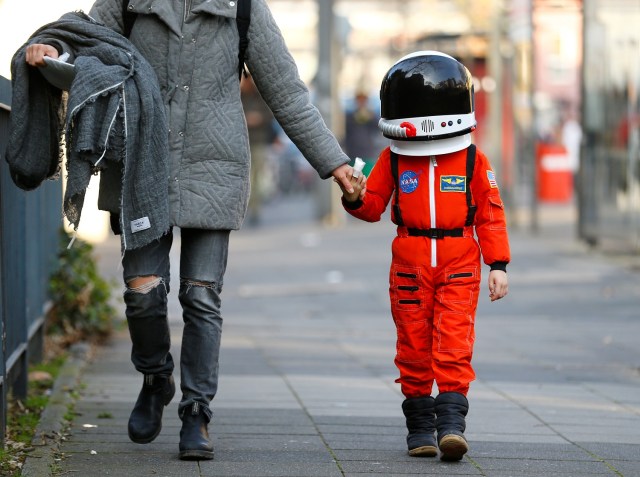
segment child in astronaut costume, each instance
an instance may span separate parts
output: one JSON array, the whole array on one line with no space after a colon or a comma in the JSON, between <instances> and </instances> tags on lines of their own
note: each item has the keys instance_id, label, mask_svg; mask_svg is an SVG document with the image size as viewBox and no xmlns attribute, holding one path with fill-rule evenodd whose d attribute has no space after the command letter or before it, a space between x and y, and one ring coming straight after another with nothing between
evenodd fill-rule
<instances>
[{"instance_id":1,"label":"child in astronaut costume","mask_svg":"<svg viewBox=\"0 0 640 477\"><path fill-rule=\"evenodd\" d=\"M466 398L470 383L475 377L471 362L475 334L474 323L481 278L481 257L489 267L489 290L491 302L507 295L506 265L511 260L504 209L494 172L486 156L471 143L471 133L476 127L472 80L469 71L452 57L436 51L420 51L401 58L385 75L381 88L381 117L379 128L392 144L383 151L366 181L365 194L363 176L352 179L355 189L351 195L342 188L344 208L353 216L369 222L379 221L390 200L392 204L391 220L399 227L393 241L389 288L392 314L397 330L397 347L395 360L400 376L397 381L405 398L402 404L408 430L407 445L411 456L436 456L439 448L442 460L459 461L469 449L464 434L468 402ZM434 381L437 386L438 396L432 397Z\"/></svg>"}]
</instances>

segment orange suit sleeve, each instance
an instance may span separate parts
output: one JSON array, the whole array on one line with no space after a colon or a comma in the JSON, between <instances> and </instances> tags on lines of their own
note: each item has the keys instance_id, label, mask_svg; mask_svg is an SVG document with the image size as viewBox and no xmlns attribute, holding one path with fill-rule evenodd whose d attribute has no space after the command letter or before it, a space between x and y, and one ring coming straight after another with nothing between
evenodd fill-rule
<instances>
[{"instance_id":1,"label":"orange suit sleeve","mask_svg":"<svg viewBox=\"0 0 640 477\"><path fill-rule=\"evenodd\" d=\"M475 220L475 228L484 262L492 268L506 270L506 265L511 260L504 203L501 198L496 176L488 158L478 149L471 185L472 196L477 208Z\"/></svg>"}]
</instances>

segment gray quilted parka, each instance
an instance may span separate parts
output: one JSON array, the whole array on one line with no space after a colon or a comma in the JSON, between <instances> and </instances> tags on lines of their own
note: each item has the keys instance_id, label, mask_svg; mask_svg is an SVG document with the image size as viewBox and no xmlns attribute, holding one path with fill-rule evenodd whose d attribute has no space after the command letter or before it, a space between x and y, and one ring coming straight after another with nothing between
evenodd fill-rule
<instances>
[{"instance_id":1,"label":"gray quilted parka","mask_svg":"<svg viewBox=\"0 0 640 477\"><path fill-rule=\"evenodd\" d=\"M169 125L169 202L172 225L188 228L237 230L241 225L248 201L250 156L247 130L241 101L238 74L238 33L236 23L236 2L232 0L130 0L129 9L138 15L129 38L156 71L166 108ZM311 102L307 88L299 78L298 71L265 0L252 0L251 15L246 63L263 98L284 130L323 179L329 177L332 171L349 160ZM123 33L122 0L96 0L89 15L120 33Z\"/></svg>"}]
</instances>

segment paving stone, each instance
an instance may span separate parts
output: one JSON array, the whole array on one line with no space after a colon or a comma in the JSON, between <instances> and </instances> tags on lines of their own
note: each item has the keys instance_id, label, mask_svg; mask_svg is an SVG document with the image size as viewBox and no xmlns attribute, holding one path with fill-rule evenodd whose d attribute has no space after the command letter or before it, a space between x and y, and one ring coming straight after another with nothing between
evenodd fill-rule
<instances>
[{"instance_id":1,"label":"paving stone","mask_svg":"<svg viewBox=\"0 0 640 477\"><path fill-rule=\"evenodd\" d=\"M228 462L206 461L200 463L200 477L244 477L248 476L259 477L343 477L342 473L336 464L309 463L303 462L266 463Z\"/></svg>"},{"instance_id":2,"label":"paving stone","mask_svg":"<svg viewBox=\"0 0 640 477\"><path fill-rule=\"evenodd\" d=\"M516 475L520 473L538 473L538 475L560 475L564 476L568 473L575 473L576 475L599 474L606 474L611 473L611 469L607 465L602 462L593 460L587 456L586 459L571 460L565 459L558 459L554 460L546 459L526 459L522 458L504 459L492 457L493 458L474 458L474 462L485 472L490 475L495 471L508 471Z\"/></svg>"},{"instance_id":3,"label":"paving stone","mask_svg":"<svg viewBox=\"0 0 640 477\"><path fill-rule=\"evenodd\" d=\"M438 475L457 476L464 475L479 476L484 475L470 461L462 461L454 463L444 463L437 458L416 458L407 462L400 462L377 460L379 461L350 461L342 462L341 465L347 475L353 473L360 473L377 474L386 476L391 474L428 475L431 473Z\"/></svg>"},{"instance_id":4,"label":"paving stone","mask_svg":"<svg viewBox=\"0 0 640 477\"><path fill-rule=\"evenodd\" d=\"M109 453L102 453L98 451L97 454L86 453L82 454L72 454L62 460L61 465L69 475L89 477L98 475L102 476L119 477L144 476L180 477L201 476L197 462L179 461L177 452L168 456L163 456L148 454L131 454L121 455Z\"/></svg>"}]
</instances>

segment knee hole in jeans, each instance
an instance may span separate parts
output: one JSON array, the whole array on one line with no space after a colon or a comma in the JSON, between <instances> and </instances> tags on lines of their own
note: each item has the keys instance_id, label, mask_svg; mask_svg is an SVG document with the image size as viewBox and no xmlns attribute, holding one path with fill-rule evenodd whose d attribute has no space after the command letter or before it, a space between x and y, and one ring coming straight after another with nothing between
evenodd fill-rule
<instances>
[{"instance_id":1,"label":"knee hole in jeans","mask_svg":"<svg viewBox=\"0 0 640 477\"><path fill-rule=\"evenodd\" d=\"M204 281L191 279L181 278L180 282L182 287L184 287L185 292L188 292L191 288L196 287L208 288L209 289L219 291L219 285L215 282Z\"/></svg>"},{"instance_id":2,"label":"knee hole in jeans","mask_svg":"<svg viewBox=\"0 0 640 477\"><path fill-rule=\"evenodd\" d=\"M164 281L161 277L158 277L153 275L151 276L134 277L126 282L128 292L138 293L143 294L147 294L162 283L163 285Z\"/></svg>"}]
</instances>

